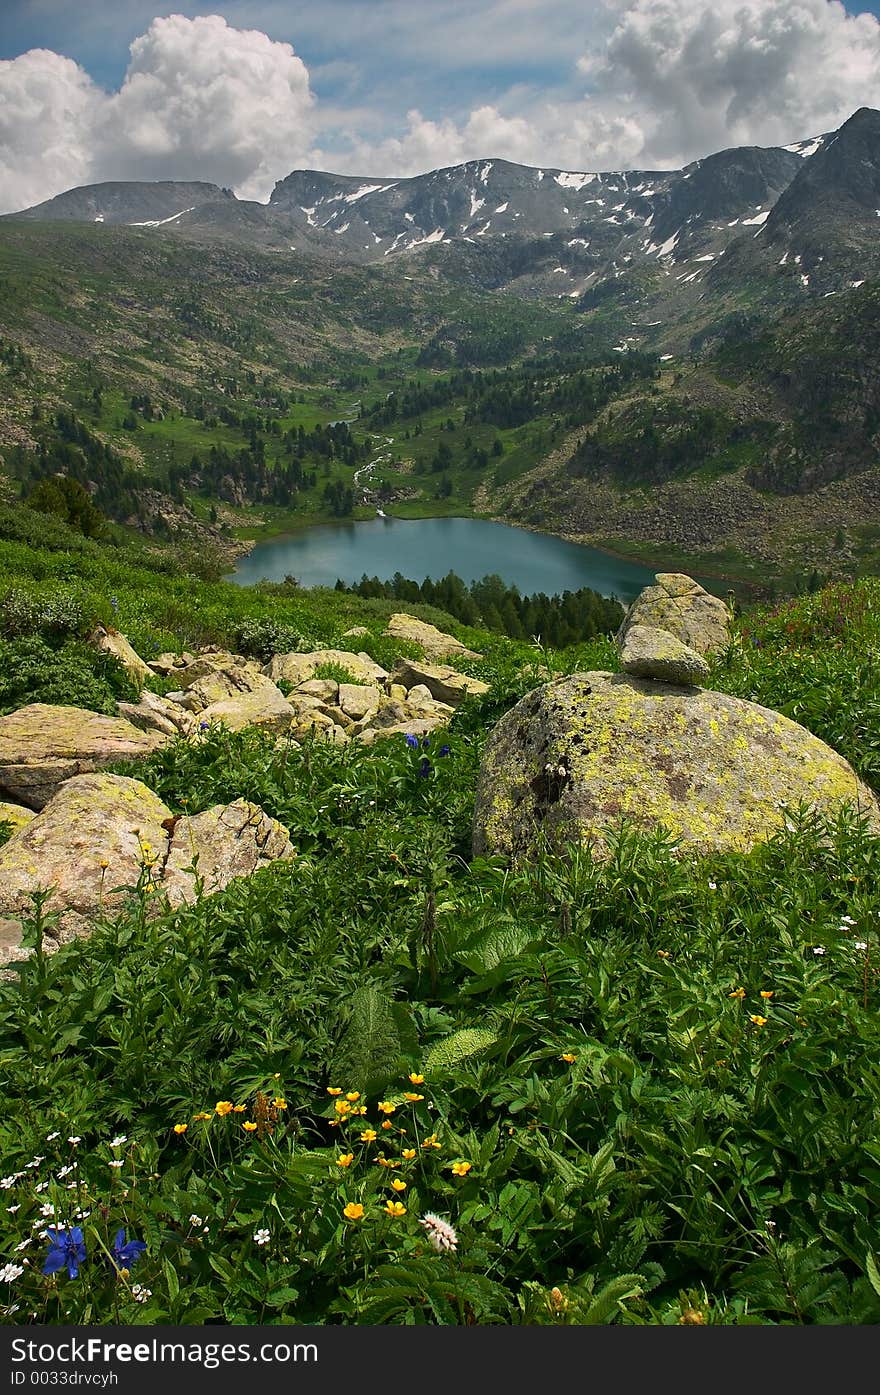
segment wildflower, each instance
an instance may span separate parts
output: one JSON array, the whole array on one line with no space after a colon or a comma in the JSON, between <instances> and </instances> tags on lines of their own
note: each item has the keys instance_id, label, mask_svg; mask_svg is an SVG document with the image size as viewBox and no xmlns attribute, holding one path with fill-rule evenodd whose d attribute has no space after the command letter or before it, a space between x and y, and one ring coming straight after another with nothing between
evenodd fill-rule
<instances>
[{"instance_id":1,"label":"wildflower","mask_svg":"<svg viewBox=\"0 0 880 1395\"><path fill-rule=\"evenodd\" d=\"M568 1306L568 1300L558 1286L554 1286L550 1291L550 1302L553 1308L557 1312L563 1312Z\"/></svg>"},{"instance_id":2,"label":"wildflower","mask_svg":"<svg viewBox=\"0 0 880 1395\"><path fill-rule=\"evenodd\" d=\"M70 1144L74 1146L78 1145L81 1141L81 1136L70 1136L67 1140ZM43 1162L43 1157L39 1158L39 1162Z\"/></svg>"},{"instance_id":3,"label":"wildflower","mask_svg":"<svg viewBox=\"0 0 880 1395\"><path fill-rule=\"evenodd\" d=\"M411 1148L407 1148L402 1150L402 1159L409 1161L416 1157L416 1150Z\"/></svg>"},{"instance_id":4,"label":"wildflower","mask_svg":"<svg viewBox=\"0 0 880 1395\"><path fill-rule=\"evenodd\" d=\"M21 1252L28 1248L29 1248L35 1237L31 1236L26 1238L14 1247L15 1252ZM39 1225L39 1222L35 1222L34 1225Z\"/></svg>"},{"instance_id":5,"label":"wildflower","mask_svg":"<svg viewBox=\"0 0 880 1395\"><path fill-rule=\"evenodd\" d=\"M80 1264L87 1258L82 1228L77 1226L71 1228L57 1227L48 1229L44 1235L51 1243L42 1271L43 1275L51 1275L66 1267L69 1277L74 1280L78 1277Z\"/></svg>"},{"instance_id":6,"label":"wildflower","mask_svg":"<svg viewBox=\"0 0 880 1395\"><path fill-rule=\"evenodd\" d=\"M385 1205L384 1210L390 1217L397 1218L401 1217L406 1214L406 1208L400 1201L388 1201Z\"/></svg>"},{"instance_id":7,"label":"wildflower","mask_svg":"<svg viewBox=\"0 0 880 1395\"><path fill-rule=\"evenodd\" d=\"M451 1164L451 1170L454 1175L462 1177L466 1176L473 1166L470 1162L463 1161L459 1161Z\"/></svg>"},{"instance_id":8,"label":"wildflower","mask_svg":"<svg viewBox=\"0 0 880 1395\"><path fill-rule=\"evenodd\" d=\"M223 1117L232 1112L233 1106L231 1101L222 1100L215 1103L215 1113L220 1116Z\"/></svg>"},{"instance_id":9,"label":"wildflower","mask_svg":"<svg viewBox=\"0 0 880 1395\"><path fill-rule=\"evenodd\" d=\"M40 1215L47 1218L55 1215L55 1206L51 1203L46 1203L40 1207Z\"/></svg>"},{"instance_id":10,"label":"wildflower","mask_svg":"<svg viewBox=\"0 0 880 1395\"><path fill-rule=\"evenodd\" d=\"M270 1242L270 1231L266 1228L263 1227L258 1229L253 1236L253 1240L257 1245L262 1246Z\"/></svg>"},{"instance_id":11,"label":"wildflower","mask_svg":"<svg viewBox=\"0 0 880 1395\"><path fill-rule=\"evenodd\" d=\"M409 1081L414 1085L420 1085L424 1083L424 1076L417 1073L411 1073L408 1077Z\"/></svg>"},{"instance_id":12,"label":"wildflower","mask_svg":"<svg viewBox=\"0 0 880 1395\"><path fill-rule=\"evenodd\" d=\"M391 1188L397 1192L401 1192L407 1188L407 1183L401 1179L395 1178L391 1180Z\"/></svg>"},{"instance_id":13,"label":"wildflower","mask_svg":"<svg viewBox=\"0 0 880 1395\"><path fill-rule=\"evenodd\" d=\"M418 1102L424 1100L424 1095L418 1093L408 1092L404 1092L404 1098L409 1102Z\"/></svg>"},{"instance_id":14,"label":"wildflower","mask_svg":"<svg viewBox=\"0 0 880 1395\"><path fill-rule=\"evenodd\" d=\"M352 1103L356 1102L360 1097L360 1091L353 1091L346 1094L346 1100Z\"/></svg>"},{"instance_id":15,"label":"wildflower","mask_svg":"<svg viewBox=\"0 0 880 1395\"><path fill-rule=\"evenodd\" d=\"M826 953L826 948L823 946L818 946L813 948L813 954L816 956L824 956Z\"/></svg>"},{"instance_id":16,"label":"wildflower","mask_svg":"<svg viewBox=\"0 0 880 1395\"><path fill-rule=\"evenodd\" d=\"M367 1110L366 1106L362 1105L352 1109L352 1115L363 1116L367 1114Z\"/></svg>"},{"instance_id":17,"label":"wildflower","mask_svg":"<svg viewBox=\"0 0 880 1395\"><path fill-rule=\"evenodd\" d=\"M412 749L419 749L419 742L417 737L410 733L406 733L405 740L407 746Z\"/></svg>"},{"instance_id":18,"label":"wildflower","mask_svg":"<svg viewBox=\"0 0 880 1395\"><path fill-rule=\"evenodd\" d=\"M389 1101L380 1101L377 1106L379 1111L387 1115L393 1114L397 1110L397 1105Z\"/></svg>"},{"instance_id":19,"label":"wildflower","mask_svg":"<svg viewBox=\"0 0 880 1395\"><path fill-rule=\"evenodd\" d=\"M728 996L733 999L737 999L741 1000L745 998L746 992L743 987L739 987L728 994Z\"/></svg>"},{"instance_id":20,"label":"wildflower","mask_svg":"<svg viewBox=\"0 0 880 1395\"><path fill-rule=\"evenodd\" d=\"M438 756L442 758L450 756L451 749L448 744L445 744L440 747L438 752Z\"/></svg>"},{"instance_id":21,"label":"wildflower","mask_svg":"<svg viewBox=\"0 0 880 1395\"><path fill-rule=\"evenodd\" d=\"M11 1283L20 1277L24 1272L24 1266L13 1263L8 1263L0 1269L0 1282Z\"/></svg>"},{"instance_id":22,"label":"wildflower","mask_svg":"<svg viewBox=\"0 0 880 1395\"><path fill-rule=\"evenodd\" d=\"M246 1106L242 1105L234 1105L232 1112L237 1113L242 1113L246 1112Z\"/></svg>"},{"instance_id":23,"label":"wildflower","mask_svg":"<svg viewBox=\"0 0 880 1395\"><path fill-rule=\"evenodd\" d=\"M569 1064L575 1063L578 1057L573 1053L563 1053L560 1059Z\"/></svg>"},{"instance_id":24,"label":"wildflower","mask_svg":"<svg viewBox=\"0 0 880 1395\"><path fill-rule=\"evenodd\" d=\"M858 951L867 951L867 942L863 941L857 941L853 943L853 948Z\"/></svg>"},{"instance_id":25,"label":"wildflower","mask_svg":"<svg viewBox=\"0 0 880 1395\"><path fill-rule=\"evenodd\" d=\"M44 1155L38 1155L25 1165L29 1169L35 1169L39 1167L44 1160ZM72 1139L67 1140L70 1142L79 1142L78 1137L76 1140ZM20 1173L18 1176L24 1175Z\"/></svg>"},{"instance_id":26,"label":"wildflower","mask_svg":"<svg viewBox=\"0 0 880 1395\"><path fill-rule=\"evenodd\" d=\"M6 1208L8 1213L13 1214L20 1208L20 1203L17 1203Z\"/></svg>"},{"instance_id":27,"label":"wildflower","mask_svg":"<svg viewBox=\"0 0 880 1395\"><path fill-rule=\"evenodd\" d=\"M852 926L857 922L853 918L845 914L841 919L841 925Z\"/></svg>"},{"instance_id":28,"label":"wildflower","mask_svg":"<svg viewBox=\"0 0 880 1395\"><path fill-rule=\"evenodd\" d=\"M761 999L767 1000L771 999L774 995L774 990L761 990L760 995Z\"/></svg>"},{"instance_id":29,"label":"wildflower","mask_svg":"<svg viewBox=\"0 0 880 1395\"><path fill-rule=\"evenodd\" d=\"M763 1016L755 1014L754 1015L750 1014L750 1021L756 1026L760 1028L767 1024L768 1019Z\"/></svg>"},{"instance_id":30,"label":"wildflower","mask_svg":"<svg viewBox=\"0 0 880 1395\"><path fill-rule=\"evenodd\" d=\"M421 1145L423 1149L439 1149L441 1146L437 1140L437 1134L431 1134L424 1139Z\"/></svg>"},{"instance_id":31,"label":"wildflower","mask_svg":"<svg viewBox=\"0 0 880 1395\"><path fill-rule=\"evenodd\" d=\"M146 1303L152 1295L152 1291L148 1288L144 1287L139 1284L132 1285L131 1294L135 1302L142 1303Z\"/></svg>"},{"instance_id":32,"label":"wildflower","mask_svg":"<svg viewBox=\"0 0 880 1395\"><path fill-rule=\"evenodd\" d=\"M181 1135L186 1132L188 1128L188 1124L184 1123L179 1123L173 1126L173 1130L176 1134Z\"/></svg>"},{"instance_id":33,"label":"wildflower","mask_svg":"<svg viewBox=\"0 0 880 1395\"><path fill-rule=\"evenodd\" d=\"M243 1130L250 1133L256 1131L258 1126L256 1122L250 1121L243 1121L242 1126Z\"/></svg>"},{"instance_id":34,"label":"wildflower","mask_svg":"<svg viewBox=\"0 0 880 1395\"><path fill-rule=\"evenodd\" d=\"M199 724L199 730L203 732L207 731L209 728L209 723L206 719L202 719Z\"/></svg>"},{"instance_id":35,"label":"wildflower","mask_svg":"<svg viewBox=\"0 0 880 1395\"><path fill-rule=\"evenodd\" d=\"M359 1203L349 1202L343 1210L343 1215L350 1221L357 1221L363 1218L364 1212L364 1206Z\"/></svg>"},{"instance_id":36,"label":"wildflower","mask_svg":"<svg viewBox=\"0 0 880 1395\"><path fill-rule=\"evenodd\" d=\"M46 1141L53 1141L61 1135L57 1130L52 1132L46 1137Z\"/></svg>"},{"instance_id":37,"label":"wildflower","mask_svg":"<svg viewBox=\"0 0 880 1395\"><path fill-rule=\"evenodd\" d=\"M387 1119L382 1122L381 1127L384 1130L389 1130L393 1128L391 1120Z\"/></svg>"},{"instance_id":38,"label":"wildflower","mask_svg":"<svg viewBox=\"0 0 880 1395\"><path fill-rule=\"evenodd\" d=\"M338 1156L336 1160L336 1165L341 1168L348 1168L351 1164L355 1155L349 1151Z\"/></svg>"},{"instance_id":39,"label":"wildflower","mask_svg":"<svg viewBox=\"0 0 880 1395\"><path fill-rule=\"evenodd\" d=\"M209 1111L201 1111L193 1116L194 1120L199 1121L203 1121L211 1119L213 1116Z\"/></svg>"},{"instance_id":40,"label":"wildflower","mask_svg":"<svg viewBox=\"0 0 880 1395\"><path fill-rule=\"evenodd\" d=\"M708 885L709 889L713 891L717 889L717 884L713 881L709 880Z\"/></svg>"},{"instance_id":41,"label":"wildflower","mask_svg":"<svg viewBox=\"0 0 880 1395\"><path fill-rule=\"evenodd\" d=\"M189 1223L191 1226L198 1227L203 1225L203 1218L197 1215L193 1214L189 1218Z\"/></svg>"},{"instance_id":42,"label":"wildflower","mask_svg":"<svg viewBox=\"0 0 880 1395\"><path fill-rule=\"evenodd\" d=\"M118 1270L130 1270L132 1266L146 1250L146 1245L143 1241L137 1240L126 1241L126 1232L124 1228L120 1228L116 1233L112 1249L112 1258Z\"/></svg>"},{"instance_id":43,"label":"wildflower","mask_svg":"<svg viewBox=\"0 0 880 1395\"><path fill-rule=\"evenodd\" d=\"M360 1137L362 1141L369 1143L375 1141L378 1135L374 1129L366 1129L361 1132Z\"/></svg>"},{"instance_id":44,"label":"wildflower","mask_svg":"<svg viewBox=\"0 0 880 1395\"><path fill-rule=\"evenodd\" d=\"M346 1116L351 1112L351 1105L345 1100L336 1100L334 1103L335 1112L344 1118Z\"/></svg>"},{"instance_id":45,"label":"wildflower","mask_svg":"<svg viewBox=\"0 0 880 1395\"><path fill-rule=\"evenodd\" d=\"M342 1094L341 1088L331 1087L327 1087L327 1093L333 1097L338 1096Z\"/></svg>"},{"instance_id":46,"label":"wildflower","mask_svg":"<svg viewBox=\"0 0 880 1395\"><path fill-rule=\"evenodd\" d=\"M17 1177L11 1175L0 1179L0 1188L5 1189L9 1189L15 1184Z\"/></svg>"},{"instance_id":47,"label":"wildflower","mask_svg":"<svg viewBox=\"0 0 880 1395\"><path fill-rule=\"evenodd\" d=\"M123 1160L110 1160L107 1165L111 1168L116 1169L121 1169L124 1164Z\"/></svg>"},{"instance_id":48,"label":"wildflower","mask_svg":"<svg viewBox=\"0 0 880 1395\"><path fill-rule=\"evenodd\" d=\"M432 1248L438 1253L443 1252L455 1251L458 1243L458 1238L455 1230L450 1224L430 1211L420 1218L420 1225L425 1229L428 1241Z\"/></svg>"},{"instance_id":49,"label":"wildflower","mask_svg":"<svg viewBox=\"0 0 880 1395\"><path fill-rule=\"evenodd\" d=\"M61 1180L75 1170L72 1164L68 1166L64 1166L59 1169L57 1175L58 1180Z\"/></svg>"},{"instance_id":50,"label":"wildflower","mask_svg":"<svg viewBox=\"0 0 880 1395\"><path fill-rule=\"evenodd\" d=\"M285 1099L280 1097L275 1097L272 1102L273 1107L277 1110L286 1110L288 1106Z\"/></svg>"},{"instance_id":51,"label":"wildflower","mask_svg":"<svg viewBox=\"0 0 880 1395\"><path fill-rule=\"evenodd\" d=\"M659 957L665 960L670 957L670 951L664 950L658 950L657 952Z\"/></svg>"},{"instance_id":52,"label":"wildflower","mask_svg":"<svg viewBox=\"0 0 880 1395\"><path fill-rule=\"evenodd\" d=\"M431 772L432 766L430 760L426 757L422 757L418 771L418 776L422 778L427 778Z\"/></svg>"}]
</instances>

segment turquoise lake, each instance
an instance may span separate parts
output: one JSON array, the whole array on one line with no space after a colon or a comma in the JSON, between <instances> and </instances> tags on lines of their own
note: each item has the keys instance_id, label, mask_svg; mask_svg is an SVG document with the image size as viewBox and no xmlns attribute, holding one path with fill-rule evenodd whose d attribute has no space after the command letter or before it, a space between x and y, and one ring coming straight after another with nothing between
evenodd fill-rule
<instances>
[{"instance_id":1,"label":"turquoise lake","mask_svg":"<svg viewBox=\"0 0 880 1395\"><path fill-rule=\"evenodd\" d=\"M437 580L452 570L469 584L488 574L499 574L508 585L516 585L522 594L544 593L551 595L586 587L627 602L653 580L654 571L589 547L489 521L449 517L412 520L385 518L318 526L257 544L248 556L240 559L231 580L246 587L263 579L280 581L290 574L304 587L333 586L338 578L351 585L365 575L387 581L397 572L420 583L427 577Z\"/></svg>"}]
</instances>

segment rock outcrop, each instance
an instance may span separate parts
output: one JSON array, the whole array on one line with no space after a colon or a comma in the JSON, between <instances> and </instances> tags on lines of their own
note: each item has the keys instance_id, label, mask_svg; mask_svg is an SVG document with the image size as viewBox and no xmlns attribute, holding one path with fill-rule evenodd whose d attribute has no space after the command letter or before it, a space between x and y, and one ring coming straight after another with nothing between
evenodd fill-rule
<instances>
[{"instance_id":1,"label":"rock outcrop","mask_svg":"<svg viewBox=\"0 0 880 1395\"><path fill-rule=\"evenodd\" d=\"M32 893L42 888L51 890L43 910L59 917L45 948L51 949L89 931L98 917L118 911L142 877L149 887L150 902L157 911L195 899L197 875L206 896L219 891L234 879L248 876L275 861L288 860L296 855L286 829L257 806L241 799L196 815L176 817L164 802L139 780L96 772L69 779L39 813L17 831L0 850L0 958L21 958L21 918L29 913Z\"/></svg>"},{"instance_id":2,"label":"rock outcrop","mask_svg":"<svg viewBox=\"0 0 880 1395\"><path fill-rule=\"evenodd\" d=\"M649 830L663 826L683 849L696 853L750 849L783 827L785 807L804 803L823 813L833 813L844 804L855 804L880 834L880 803L841 756L797 723L767 708L713 691L660 684L626 675L588 672L557 680L528 694L500 720L488 740L478 785L473 835L474 853L525 857L541 842L584 841L601 851L607 832L624 819Z\"/></svg>"},{"instance_id":3,"label":"rock outcrop","mask_svg":"<svg viewBox=\"0 0 880 1395\"><path fill-rule=\"evenodd\" d=\"M441 631L436 627L406 613L396 613L391 616L385 631L386 635L405 640L418 645L427 659L432 660L448 658L480 658L479 654L469 649L453 636Z\"/></svg>"},{"instance_id":4,"label":"rock outcrop","mask_svg":"<svg viewBox=\"0 0 880 1395\"><path fill-rule=\"evenodd\" d=\"M64 782L77 775L101 769L112 763L147 757L168 739L160 732L140 730L121 717L111 717L74 707L34 703L0 718L0 794L39 811Z\"/></svg>"},{"instance_id":5,"label":"rock outcrop","mask_svg":"<svg viewBox=\"0 0 880 1395\"><path fill-rule=\"evenodd\" d=\"M709 675L709 666L704 658L665 630L643 625L630 625L620 646L620 660L623 671L633 676L679 685L696 685L705 682Z\"/></svg>"},{"instance_id":6,"label":"rock outcrop","mask_svg":"<svg viewBox=\"0 0 880 1395\"><path fill-rule=\"evenodd\" d=\"M620 647L632 626L646 626L666 631L696 653L704 655L725 649L730 644L730 612L723 601L712 595L686 574L660 573L655 576L656 585L645 588L630 606L625 615L616 641Z\"/></svg>"},{"instance_id":7,"label":"rock outcrop","mask_svg":"<svg viewBox=\"0 0 880 1395\"><path fill-rule=\"evenodd\" d=\"M482 695L489 691L488 685L480 680L459 673L448 666L401 658L396 661L390 677L391 682L403 686L408 692L417 687L424 687L433 699L454 707L458 705L469 695Z\"/></svg>"},{"instance_id":8,"label":"rock outcrop","mask_svg":"<svg viewBox=\"0 0 880 1395\"><path fill-rule=\"evenodd\" d=\"M313 678L317 669L329 663L345 668L355 683L368 684L384 681L388 674L366 653L354 653L332 649L324 649L305 654L301 653L280 654L273 656L265 671L275 681L282 680L294 686Z\"/></svg>"},{"instance_id":9,"label":"rock outcrop","mask_svg":"<svg viewBox=\"0 0 880 1395\"><path fill-rule=\"evenodd\" d=\"M151 669L139 656L124 635L115 630L106 628L99 624L89 638L89 642L93 647L117 660L141 689L146 679L151 676Z\"/></svg>"}]
</instances>

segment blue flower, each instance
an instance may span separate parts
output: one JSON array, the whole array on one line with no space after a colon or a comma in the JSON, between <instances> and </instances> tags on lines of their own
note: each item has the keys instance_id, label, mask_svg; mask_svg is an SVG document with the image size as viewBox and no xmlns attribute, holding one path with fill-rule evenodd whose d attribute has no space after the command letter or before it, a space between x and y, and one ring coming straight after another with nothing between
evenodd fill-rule
<instances>
[{"instance_id":1,"label":"blue flower","mask_svg":"<svg viewBox=\"0 0 880 1395\"><path fill-rule=\"evenodd\" d=\"M431 773L431 763L429 759L425 757L421 761L418 772L418 776L425 778Z\"/></svg>"},{"instance_id":2,"label":"blue flower","mask_svg":"<svg viewBox=\"0 0 880 1395\"><path fill-rule=\"evenodd\" d=\"M422 743L423 748L428 748L430 745L430 738L426 736L423 740Z\"/></svg>"},{"instance_id":3,"label":"blue flower","mask_svg":"<svg viewBox=\"0 0 880 1395\"><path fill-rule=\"evenodd\" d=\"M138 1240L133 1240L126 1243L126 1232L124 1228L120 1228L116 1234L112 1250L112 1256L117 1268L130 1270L132 1266L146 1250L146 1244Z\"/></svg>"},{"instance_id":4,"label":"blue flower","mask_svg":"<svg viewBox=\"0 0 880 1395\"><path fill-rule=\"evenodd\" d=\"M448 744L443 744L440 748L438 752L439 757L446 757L450 755L451 749Z\"/></svg>"},{"instance_id":5,"label":"blue flower","mask_svg":"<svg viewBox=\"0 0 880 1395\"><path fill-rule=\"evenodd\" d=\"M419 745L418 738L410 733L406 733L405 739L407 746L413 749L418 749Z\"/></svg>"},{"instance_id":6,"label":"blue flower","mask_svg":"<svg viewBox=\"0 0 880 1395\"><path fill-rule=\"evenodd\" d=\"M115 613L118 609L118 600L116 596L110 596L110 605Z\"/></svg>"},{"instance_id":7,"label":"blue flower","mask_svg":"<svg viewBox=\"0 0 880 1395\"><path fill-rule=\"evenodd\" d=\"M62 1227L51 1227L43 1234L51 1243L42 1271L43 1275L53 1275L66 1266L70 1278L75 1279L79 1276L79 1265L87 1259L82 1227L76 1226L69 1229Z\"/></svg>"}]
</instances>

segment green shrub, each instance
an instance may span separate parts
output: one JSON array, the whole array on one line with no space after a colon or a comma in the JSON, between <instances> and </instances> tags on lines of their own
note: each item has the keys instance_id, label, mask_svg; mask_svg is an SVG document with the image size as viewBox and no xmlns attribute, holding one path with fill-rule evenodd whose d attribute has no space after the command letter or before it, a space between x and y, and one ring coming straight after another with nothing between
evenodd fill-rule
<instances>
[{"instance_id":1,"label":"green shrub","mask_svg":"<svg viewBox=\"0 0 880 1395\"><path fill-rule=\"evenodd\" d=\"M137 700L137 686L115 659L79 642L69 640L56 649L37 636L0 642L0 713L8 713L26 704L36 702L80 707L106 714L115 714L117 700Z\"/></svg>"}]
</instances>

